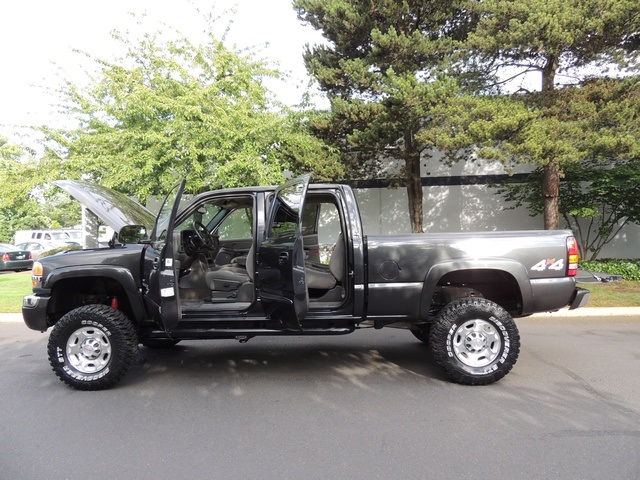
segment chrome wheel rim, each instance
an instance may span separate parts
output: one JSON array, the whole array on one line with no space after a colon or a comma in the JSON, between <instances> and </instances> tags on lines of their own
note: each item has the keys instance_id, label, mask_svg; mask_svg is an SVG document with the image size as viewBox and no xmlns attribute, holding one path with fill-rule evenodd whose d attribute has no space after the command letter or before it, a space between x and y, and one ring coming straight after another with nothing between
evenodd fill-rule
<instances>
[{"instance_id":1,"label":"chrome wheel rim","mask_svg":"<svg viewBox=\"0 0 640 480\"><path fill-rule=\"evenodd\" d=\"M474 319L466 322L459 326L455 332L452 339L452 345L453 351L457 359L464 364L470 367L484 367L490 364L499 356L502 345L502 338L498 330L494 324L480 319Z\"/></svg>"},{"instance_id":2,"label":"chrome wheel rim","mask_svg":"<svg viewBox=\"0 0 640 480\"><path fill-rule=\"evenodd\" d=\"M77 330L70 335L66 350L66 354L69 362L73 368L82 373L86 374L97 373L104 369L108 365L111 358L112 351L111 344L107 335L100 329L93 327L84 327Z\"/></svg>"}]
</instances>

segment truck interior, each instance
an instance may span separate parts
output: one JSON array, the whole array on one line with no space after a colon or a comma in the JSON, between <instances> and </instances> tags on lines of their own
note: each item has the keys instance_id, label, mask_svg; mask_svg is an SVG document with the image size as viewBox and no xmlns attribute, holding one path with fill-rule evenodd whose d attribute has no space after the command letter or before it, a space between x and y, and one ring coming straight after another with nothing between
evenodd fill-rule
<instances>
[{"instance_id":1,"label":"truck interior","mask_svg":"<svg viewBox=\"0 0 640 480\"><path fill-rule=\"evenodd\" d=\"M255 234L257 227L255 197L248 194L210 199L198 205L174 229L175 263L178 274L179 295L183 311L196 310L246 310L255 301L255 276L258 242ZM336 198L332 194L309 192L305 201L302 217L302 231L305 256L305 271L309 296L310 308L330 308L340 306L345 300L345 277L347 269L347 262L345 238L343 234L343 222ZM291 220L284 211L278 211L271 227L279 232L294 228Z\"/></svg>"}]
</instances>

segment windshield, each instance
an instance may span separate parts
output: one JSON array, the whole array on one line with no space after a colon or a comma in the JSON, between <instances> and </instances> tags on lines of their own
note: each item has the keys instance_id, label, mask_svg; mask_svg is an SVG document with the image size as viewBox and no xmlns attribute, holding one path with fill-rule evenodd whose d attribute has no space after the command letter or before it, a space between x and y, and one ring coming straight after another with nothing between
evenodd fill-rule
<instances>
[{"instance_id":1,"label":"windshield","mask_svg":"<svg viewBox=\"0 0 640 480\"><path fill-rule=\"evenodd\" d=\"M223 208L212 203L206 203L199 206L196 210L183 220L182 219L181 224L176 226L176 230L180 231L193 229L193 225L196 220L206 226L210 231L214 222L214 221L223 210Z\"/></svg>"},{"instance_id":2,"label":"windshield","mask_svg":"<svg viewBox=\"0 0 640 480\"><path fill-rule=\"evenodd\" d=\"M165 199L159 213L153 230L150 238L155 243L159 243L163 245L166 242L167 232L174 207L181 191L182 181L173 187ZM158 244L155 248L161 248Z\"/></svg>"}]
</instances>

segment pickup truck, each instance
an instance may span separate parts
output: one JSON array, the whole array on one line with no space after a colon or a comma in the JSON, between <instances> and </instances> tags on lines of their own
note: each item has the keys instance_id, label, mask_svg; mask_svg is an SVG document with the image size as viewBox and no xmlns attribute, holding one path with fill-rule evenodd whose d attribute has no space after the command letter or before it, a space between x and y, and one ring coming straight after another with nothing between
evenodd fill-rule
<instances>
[{"instance_id":1,"label":"pickup truck","mask_svg":"<svg viewBox=\"0 0 640 480\"><path fill-rule=\"evenodd\" d=\"M67 385L80 390L100 390L115 385L134 363L140 344L148 348L169 348L182 340L235 339L243 343L257 335L338 335L364 328L403 327L430 346L436 361L452 381L464 384L488 384L503 378L515 365L521 344L514 318L541 312L585 306L590 292L575 286L579 249L570 231L544 231L365 236L354 192L344 184L310 184L308 174L279 187L234 188L201 193L180 207L185 180L172 187L157 216L124 195L88 182L66 180L53 182L76 198L117 232L107 248L72 251L45 258L33 264L33 293L23 298L23 319L29 328L43 332L52 327L48 342L48 357L55 374Z\"/></svg>"}]
</instances>

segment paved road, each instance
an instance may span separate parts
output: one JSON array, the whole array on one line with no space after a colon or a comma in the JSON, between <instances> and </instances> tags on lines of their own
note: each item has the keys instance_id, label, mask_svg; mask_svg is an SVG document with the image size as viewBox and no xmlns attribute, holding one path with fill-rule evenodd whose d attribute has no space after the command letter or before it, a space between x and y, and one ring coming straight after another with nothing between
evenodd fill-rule
<instances>
[{"instance_id":1,"label":"paved road","mask_svg":"<svg viewBox=\"0 0 640 480\"><path fill-rule=\"evenodd\" d=\"M488 387L466 387L446 382L426 349L405 330L361 331L344 337L286 338L257 338L244 345L229 341L185 342L172 351L154 352L144 349L138 362L116 389L100 392L76 392L60 383L49 369L45 354L46 337L17 323L0 323L0 477L15 479L252 479L377 479L471 478L508 479L640 479L640 319L563 319L519 320L523 346L517 367L501 382Z\"/></svg>"}]
</instances>

